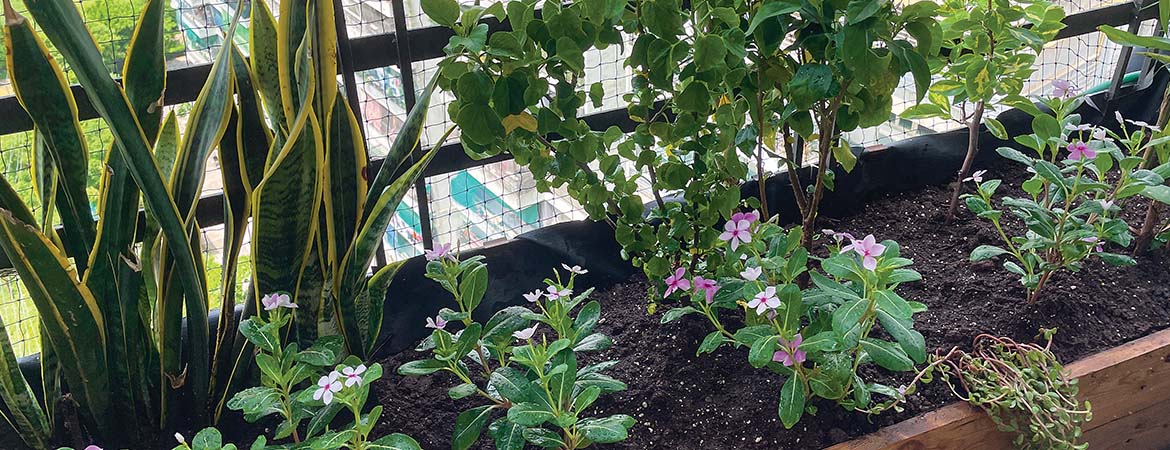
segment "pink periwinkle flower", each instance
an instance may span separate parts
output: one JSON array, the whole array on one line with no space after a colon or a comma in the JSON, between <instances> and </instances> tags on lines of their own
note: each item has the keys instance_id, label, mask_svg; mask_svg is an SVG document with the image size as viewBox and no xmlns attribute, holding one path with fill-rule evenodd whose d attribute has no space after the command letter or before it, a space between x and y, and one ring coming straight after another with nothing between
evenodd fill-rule
<instances>
[{"instance_id":1,"label":"pink periwinkle flower","mask_svg":"<svg viewBox=\"0 0 1170 450\"><path fill-rule=\"evenodd\" d=\"M964 182L968 181L972 181L976 183L982 183L983 179L983 175L988 171L985 170L978 170L973 173L970 177L963 179Z\"/></svg>"},{"instance_id":2,"label":"pink periwinkle flower","mask_svg":"<svg viewBox=\"0 0 1170 450\"><path fill-rule=\"evenodd\" d=\"M1068 80L1055 80L1051 83L1053 90L1052 95L1061 98L1067 98L1075 96L1078 93L1076 87Z\"/></svg>"},{"instance_id":3,"label":"pink periwinkle flower","mask_svg":"<svg viewBox=\"0 0 1170 450\"><path fill-rule=\"evenodd\" d=\"M748 281L757 281L762 274L762 268L758 267L745 267L744 271L741 271L739 275Z\"/></svg>"},{"instance_id":4,"label":"pink periwinkle flower","mask_svg":"<svg viewBox=\"0 0 1170 450\"><path fill-rule=\"evenodd\" d=\"M332 371L330 374L322 376L317 383L318 388L313 395L313 399L322 401L326 405L330 404L334 398L334 394L340 391L343 387L342 383L339 379L340 375L337 371Z\"/></svg>"},{"instance_id":5,"label":"pink periwinkle flower","mask_svg":"<svg viewBox=\"0 0 1170 450\"><path fill-rule=\"evenodd\" d=\"M764 314L768 309L775 309L779 307L781 303L776 294L776 288L773 286L768 286L754 297L747 305L750 308L756 309L756 313L760 315Z\"/></svg>"},{"instance_id":6,"label":"pink periwinkle flower","mask_svg":"<svg viewBox=\"0 0 1170 450\"><path fill-rule=\"evenodd\" d=\"M1097 152L1089 147L1085 142L1078 141L1070 144L1067 148L1069 152L1068 159L1071 160L1077 161L1085 159L1093 159L1097 157Z\"/></svg>"},{"instance_id":7,"label":"pink periwinkle flower","mask_svg":"<svg viewBox=\"0 0 1170 450\"><path fill-rule=\"evenodd\" d=\"M684 291L690 289L692 283L686 277L686 273L685 269L680 267L676 269L675 273L664 280L664 281L667 286L664 296L669 296L676 291Z\"/></svg>"},{"instance_id":8,"label":"pink periwinkle flower","mask_svg":"<svg viewBox=\"0 0 1170 450\"><path fill-rule=\"evenodd\" d=\"M700 276L696 276L693 281L694 291L698 292L702 291L705 295L705 299L708 304L713 303L713 297L720 288L720 287L714 280L706 279Z\"/></svg>"},{"instance_id":9,"label":"pink periwinkle flower","mask_svg":"<svg viewBox=\"0 0 1170 450\"><path fill-rule=\"evenodd\" d=\"M522 294L526 301L530 303L534 303L538 301L544 294L538 289L532 292Z\"/></svg>"},{"instance_id":10,"label":"pink periwinkle flower","mask_svg":"<svg viewBox=\"0 0 1170 450\"><path fill-rule=\"evenodd\" d=\"M778 339L781 349L775 352L773 356L773 361L778 362L789 368L794 365L803 363L806 359L806 352L798 349L804 340L798 332L790 342L782 337Z\"/></svg>"},{"instance_id":11,"label":"pink periwinkle flower","mask_svg":"<svg viewBox=\"0 0 1170 450\"><path fill-rule=\"evenodd\" d=\"M426 328L430 328L438 330L444 329L448 322L440 314L435 317L426 319Z\"/></svg>"},{"instance_id":12,"label":"pink periwinkle flower","mask_svg":"<svg viewBox=\"0 0 1170 450\"><path fill-rule=\"evenodd\" d=\"M525 329L520 330L513 333L513 337L519 340L526 340L531 339L535 332L539 324L537 324Z\"/></svg>"},{"instance_id":13,"label":"pink periwinkle flower","mask_svg":"<svg viewBox=\"0 0 1170 450\"><path fill-rule=\"evenodd\" d=\"M1094 236L1089 236L1091 237L1086 237L1081 239L1081 241L1089 244L1090 245L1095 245L1095 252L1099 253L1104 251L1103 244L1104 244L1098 237Z\"/></svg>"},{"instance_id":14,"label":"pink periwinkle flower","mask_svg":"<svg viewBox=\"0 0 1170 450\"><path fill-rule=\"evenodd\" d=\"M565 288L559 288L555 286L548 286L546 290L546 297L550 300L557 300L563 297L568 297L572 295L572 290Z\"/></svg>"},{"instance_id":15,"label":"pink periwinkle flower","mask_svg":"<svg viewBox=\"0 0 1170 450\"><path fill-rule=\"evenodd\" d=\"M359 385L362 381L362 374L368 369L364 364L360 364L355 367L343 367L341 373L345 377L344 384L345 387L350 387L354 385Z\"/></svg>"},{"instance_id":16,"label":"pink periwinkle flower","mask_svg":"<svg viewBox=\"0 0 1170 450\"><path fill-rule=\"evenodd\" d=\"M863 240L852 240L850 244L842 248L841 252L853 251L861 257L863 267L871 271L875 270L877 266L877 257L882 255L886 249L884 245L877 243L873 235L871 234L866 236Z\"/></svg>"},{"instance_id":17,"label":"pink periwinkle flower","mask_svg":"<svg viewBox=\"0 0 1170 450\"><path fill-rule=\"evenodd\" d=\"M427 261L436 261L445 258L449 258L453 259L454 257L451 244L437 244L434 249L426 250L424 256Z\"/></svg>"},{"instance_id":18,"label":"pink periwinkle flower","mask_svg":"<svg viewBox=\"0 0 1170 450\"><path fill-rule=\"evenodd\" d=\"M838 243L842 242L844 239L853 240L855 239L850 233L844 232L837 232L831 229L822 229L821 233L832 238Z\"/></svg>"},{"instance_id":19,"label":"pink periwinkle flower","mask_svg":"<svg viewBox=\"0 0 1170 450\"><path fill-rule=\"evenodd\" d=\"M289 295L284 293L271 293L264 296L261 301L265 311L271 311L280 308L296 309L299 307L294 303L292 303Z\"/></svg>"},{"instance_id":20,"label":"pink periwinkle flower","mask_svg":"<svg viewBox=\"0 0 1170 450\"><path fill-rule=\"evenodd\" d=\"M751 230L751 221L744 219L739 220L729 220L725 225L725 230L719 237L720 240L729 241L732 250L736 250L741 243L749 243L752 241Z\"/></svg>"},{"instance_id":21,"label":"pink periwinkle flower","mask_svg":"<svg viewBox=\"0 0 1170 450\"><path fill-rule=\"evenodd\" d=\"M737 212L732 215L730 219L731 221L735 221L746 220L750 223L758 221L760 217L760 213L756 210L749 212Z\"/></svg>"}]
</instances>

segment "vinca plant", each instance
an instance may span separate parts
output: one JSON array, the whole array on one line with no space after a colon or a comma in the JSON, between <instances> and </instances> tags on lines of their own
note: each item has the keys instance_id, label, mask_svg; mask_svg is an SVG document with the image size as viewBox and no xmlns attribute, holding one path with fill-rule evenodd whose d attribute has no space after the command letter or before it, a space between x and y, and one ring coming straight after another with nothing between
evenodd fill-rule
<instances>
[{"instance_id":1,"label":"vinca plant","mask_svg":"<svg viewBox=\"0 0 1170 450\"><path fill-rule=\"evenodd\" d=\"M515 0L484 7L447 0L423 0L422 9L433 21L454 31L438 69L439 87L455 96L447 111L458 127L464 149L475 158L507 152L532 172L539 190L565 188L594 219L612 219L624 253L652 279L660 279L677 265L719 258L716 225L729 218L741 201L740 184L750 177L767 177L766 160L778 157L788 169L805 226L813 225L825 189L832 189L834 158L848 171L856 160L840 133L885 122L891 115L892 93L902 76L912 72L920 99L929 85L928 56L937 52L941 36L931 1L916 2L904 7L878 0L815 3L717 0L693 2L686 9L680 0L542 2ZM588 76L583 53L621 45L630 51L623 63L633 69L630 91L619 96L635 126L629 133L615 127L594 131L584 119L587 109L603 108L615 89ZM818 157L815 179L802 181L798 173L806 158L806 146ZM504 21L506 29L489 34L487 25L479 22L487 14ZM639 186L648 187L656 207L646 216ZM766 219L771 213L762 182L757 205ZM805 234L803 244L811 249L812 236Z\"/></svg>"},{"instance_id":2,"label":"vinca plant","mask_svg":"<svg viewBox=\"0 0 1170 450\"><path fill-rule=\"evenodd\" d=\"M419 351L429 351L433 357L404 364L397 370L402 375L421 376L443 371L453 373L460 382L447 392L452 399L478 397L483 404L464 411L457 417L452 442L452 449L465 450L478 441L485 427L498 450L522 450L527 443L544 448L570 450L623 441L636 421L623 413L600 418L588 416L588 410L601 395L627 389L625 384L603 373L618 361L606 361L586 366L579 364L578 354L609 348L613 340L594 330L600 319L600 303L588 299L591 289L574 296L573 287L576 275L587 273L583 268L566 266L567 281L557 272L555 279L546 280L547 288L523 295L532 307L513 306L498 311L483 325L471 318L486 290L487 267L479 256L460 261L451 254L449 247L440 247L428 252L427 275L453 295L458 309L443 308L426 325L434 331L419 347ZM458 331L448 331L457 324L463 327Z\"/></svg>"},{"instance_id":3,"label":"vinca plant","mask_svg":"<svg viewBox=\"0 0 1170 450\"><path fill-rule=\"evenodd\" d=\"M872 364L893 372L915 371L915 365L927 362L924 336L913 329L913 315L926 309L923 304L904 299L894 291L902 283L920 280L922 276L907 267L913 262L900 256L899 245L892 241L879 242L871 235L859 240L845 233L825 232L833 241L828 258L814 258L800 245L804 232L798 226L786 231L772 222L756 222L757 213L738 214L735 232L723 233L726 263L693 270L693 278L681 267L665 280L667 296L679 297L688 304L666 312L661 320L666 323L688 314L702 315L714 329L700 344L698 354L712 352L724 345L747 348L749 364L787 377L779 395L778 415L785 427L792 428L806 412L816 413L812 400L818 397L833 401L847 409L877 414L904 397L906 391L863 379L862 366ZM802 290L796 281L807 272L816 287ZM809 259L819 260L820 271L808 271ZM729 328L729 324L741 324L740 328ZM887 402L874 398L878 395L885 397Z\"/></svg>"},{"instance_id":4,"label":"vinca plant","mask_svg":"<svg viewBox=\"0 0 1170 450\"><path fill-rule=\"evenodd\" d=\"M942 118L954 120L967 127L969 136L967 152L957 176L946 217L953 221L959 202L963 179L968 177L978 151L980 126L985 124L994 137L1003 140L1009 139L1004 127L996 118L984 117L985 113L1001 104L1016 106L1022 103L1030 105L1031 101L1020 95L1025 82L1034 73L1036 57L1064 26L1062 21L1065 16L1063 9L1044 0L945 0L939 6L938 12L942 31L940 56L932 62L932 73L937 77L927 96L928 101L912 107L902 114L908 118Z\"/></svg>"},{"instance_id":5,"label":"vinca plant","mask_svg":"<svg viewBox=\"0 0 1170 450\"><path fill-rule=\"evenodd\" d=\"M1136 261L1130 256L1104 251L1108 242L1125 248L1132 244L1133 236L1121 213L1134 197L1141 195L1155 202L1170 202L1164 182L1170 174L1170 163L1149 170L1142 167L1149 148L1164 145L1170 137L1150 138L1158 129L1143 122L1125 120L1120 114L1115 115L1121 133L1081 123L1079 115L1073 112L1084 100L1078 96L1057 95L1042 100L1043 110L1034 106L1024 109L1033 115L1033 132L1014 139L1033 154L1006 147L997 149L1000 155L1026 166L1033 175L1021 185L1028 198L1003 196L995 206L996 194L1003 181L995 179L984 180L982 171L967 179L976 185L976 193L965 195L965 202L972 212L993 224L1003 245L980 245L970 255L971 261L982 261L1005 255L1010 258L1002 264L1007 271L1018 276L1026 289L1028 304L1034 304L1053 275L1062 270L1079 271L1087 258L1096 257L1113 265L1133 265ZM1010 235L1003 222L1005 211L1026 226L1023 235Z\"/></svg>"},{"instance_id":6,"label":"vinca plant","mask_svg":"<svg viewBox=\"0 0 1170 450\"><path fill-rule=\"evenodd\" d=\"M260 385L239 392L227 403L228 408L242 412L247 422L255 422L276 413L281 420L272 437L274 442L291 438L292 443L307 448L327 450L345 448L351 450L382 449L419 449L417 442L407 436L398 433L371 440L370 434L382 412L382 405L375 406L367 413L363 414L364 405L369 395L369 385L382 376L381 364L374 364L368 367L353 355L342 361L344 342L340 336L321 337L311 347L301 350L295 341L282 346L280 336L290 331L291 313L300 307L291 301L288 293L272 293L261 299L268 319L258 316L242 321L240 331L257 348L256 363L260 370ZM329 426L343 408L353 416L353 424L340 430L328 430ZM305 420L309 421L303 435L300 427ZM317 384L304 386L315 377Z\"/></svg>"}]
</instances>

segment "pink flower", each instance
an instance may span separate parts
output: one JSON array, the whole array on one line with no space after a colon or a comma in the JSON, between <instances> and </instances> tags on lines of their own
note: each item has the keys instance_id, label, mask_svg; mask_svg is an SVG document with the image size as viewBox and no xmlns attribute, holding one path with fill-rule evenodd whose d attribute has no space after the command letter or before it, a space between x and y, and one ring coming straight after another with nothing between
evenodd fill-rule
<instances>
[{"instance_id":1,"label":"pink flower","mask_svg":"<svg viewBox=\"0 0 1170 450\"><path fill-rule=\"evenodd\" d=\"M1080 240L1091 245L1095 244L1095 251L1099 253L1103 251L1103 242L1099 238L1094 236L1086 237Z\"/></svg>"},{"instance_id":2,"label":"pink flower","mask_svg":"<svg viewBox=\"0 0 1170 450\"><path fill-rule=\"evenodd\" d=\"M983 175L988 171L985 170L979 170L974 172L971 176L961 180L965 182L968 181L973 181L976 183L982 183L983 179Z\"/></svg>"},{"instance_id":3,"label":"pink flower","mask_svg":"<svg viewBox=\"0 0 1170 450\"><path fill-rule=\"evenodd\" d=\"M538 301L543 294L539 289L532 292L522 294L526 301L530 303L534 303Z\"/></svg>"},{"instance_id":4,"label":"pink flower","mask_svg":"<svg viewBox=\"0 0 1170 450\"><path fill-rule=\"evenodd\" d=\"M1054 97L1065 98L1072 97L1077 95L1077 89L1069 80L1054 80L1052 83L1053 90L1052 94Z\"/></svg>"},{"instance_id":5,"label":"pink flower","mask_svg":"<svg viewBox=\"0 0 1170 450\"><path fill-rule=\"evenodd\" d=\"M1071 144L1066 148L1070 152L1067 159L1077 161L1085 159L1094 159L1097 155L1096 151L1092 149L1084 142L1079 141Z\"/></svg>"},{"instance_id":6,"label":"pink flower","mask_svg":"<svg viewBox=\"0 0 1170 450\"><path fill-rule=\"evenodd\" d=\"M755 308L757 314L762 315L766 311L770 309L774 309L779 307L781 303L776 294L776 288L773 286L768 286L765 290L755 295L755 297L746 305L750 308Z\"/></svg>"},{"instance_id":7,"label":"pink flower","mask_svg":"<svg viewBox=\"0 0 1170 450\"><path fill-rule=\"evenodd\" d=\"M448 321L441 317L441 315L437 315L434 319L428 317L426 320L426 328L430 328L438 330L444 329L448 322Z\"/></svg>"},{"instance_id":8,"label":"pink flower","mask_svg":"<svg viewBox=\"0 0 1170 450\"><path fill-rule=\"evenodd\" d=\"M554 286L548 286L546 290L547 292L546 297L550 300L557 300L563 297L567 297L572 295L572 290L565 288L558 288Z\"/></svg>"},{"instance_id":9,"label":"pink flower","mask_svg":"<svg viewBox=\"0 0 1170 450\"><path fill-rule=\"evenodd\" d=\"M1114 202L1106 199L1101 199L1103 200L1099 200L1101 206L1104 211L1107 212L1114 206Z\"/></svg>"},{"instance_id":10,"label":"pink flower","mask_svg":"<svg viewBox=\"0 0 1170 450\"><path fill-rule=\"evenodd\" d=\"M531 327L514 332L513 335L516 339L521 340L526 340L531 339L535 332L539 324L538 324Z\"/></svg>"},{"instance_id":11,"label":"pink flower","mask_svg":"<svg viewBox=\"0 0 1170 450\"><path fill-rule=\"evenodd\" d=\"M350 367L343 367L341 372L345 379L344 383L345 387L350 387L356 384L360 385L362 381L361 375L366 371L367 367L363 364L359 364L358 366L352 368Z\"/></svg>"},{"instance_id":12,"label":"pink flower","mask_svg":"<svg viewBox=\"0 0 1170 450\"><path fill-rule=\"evenodd\" d=\"M705 299L707 303L712 303L714 295L721 287L713 280L706 279L700 276L696 276L693 281L693 284L695 292L703 291L705 294Z\"/></svg>"},{"instance_id":13,"label":"pink flower","mask_svg":"<svg viewBox=\"0 0 1170 450\"><path fill-rule=\"evenodd\" d=\"M690 289L692 283L685 277L686 273L685 269L680 267L675 271L674 275L667 277L664 281L667 286L664 296L668 296L677 291L684 291Z\"/></svg>"},{"instance_id":14,"label":"pink flower","mask_svg":"<svg viewBox=\"0 0 1170 450\"><path fill-rule=\"evenodd\" d=\"M778 340L782 348L773 354L773 361L778 362L787 367L802 363L806 360L806 352L798 349L803 341L801 334L796 334L791 342L787 341L782 337Z\"/></svg>"},{"instance_id":15,"label":"pink flower","mask_svg":"<svg viewBox=\"0 0 1170 450\"><path fill-rule=\"evenodd\" d=\"M271 293L264 296L261 301L265 311L271 311L281 307L291 309L296 309L299 307L294 303L292 303L288 294L282 293Z\"/></svg>"},{"instance_id":16,"label":"pink flower","mask_svg":"<svg viewBox=\"0 0 1170 450\"><path fill-rule=\"evenodd\" d=\"M749 220L729 220L725 225L725 230L718 238L724 241L729 241L732 250L736 250L741 243L750 243L752 240L750 228L752 223Z\"/></svg>"},{"instance_id":17,"label":"pink flower","mask_svg":"<svg viewBox=\"0 0 1170 450\"><path fill-rule=\"evenodd\" d=\"M86 447L85 446L84 450L103 450L102 448L96 445L90 445Z\"/></svg>"},{"instance_id":18,"label":"pink flower","mask_svg":"<svg viewBox=\"0 0 1170 450\"><path fill-rule=\"evenodd\" d=\"M762 272L762 268L758 267L746 267L739 275L748 281L756 281L761 276Z\"/></svg>"},{"instance_id":19,"label":"pink flower","mask_svg":"<svg viewBox=\"0 0 1170 450\"><path fill-rule=\"evenodd\" d=\"M760 217L760 213L756 210L747 213L741 212L737 212L732 215L730 219L731 221L736 222L743 220L746 220L750 223L758 221Z\"/></svg>"},{"instance_id":20,"label":"pink flower","mask_svg":"<svg viewBox=\"0 0 1170 450\"><path fill-rule=\"evenodd\" d=\"M446 258L455 259L451 251L453 247L449 244L439 244L433 249L425 251L424 256L427 261L434 261Z\"/></svg>"},{"instance_id":21,"label":"pink flower","mask_svg":"<svg viewBox=\"0 0 1170 450\"><path fill-rule=\"evenodd\" d=\"M885 246L876 242L874 236L870 234L860 241L854 240L848 245L842 248L841 252L853 251L859 255L862 259L863 267L871 271L875 271L877 264L877 257L882 255L885 250Z\"/></svg>"}]
</instances>

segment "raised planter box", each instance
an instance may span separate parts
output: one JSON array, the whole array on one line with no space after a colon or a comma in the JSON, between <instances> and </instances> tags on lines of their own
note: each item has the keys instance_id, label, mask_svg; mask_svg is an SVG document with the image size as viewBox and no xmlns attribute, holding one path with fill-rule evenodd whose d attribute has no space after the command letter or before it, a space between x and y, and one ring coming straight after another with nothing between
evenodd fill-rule
<instances>
[{"instance_id":1,"label":"raised planter box","mask_svg":"<svg viewBox=\"0 0 1170 450\"><path fill-rule=\"evenodd\" d=\"M1170 449L1170 330L1164 330L1084 358L1066 366L1066 374L1079 379L1080 399L1091 403L1093 418L1084 429L1084 440L1093 450L1114 449ZM997 430L996 426L982 411L967 404L959 402L888 427L862 438L832 446L827 450L926 450L937 449L998 450L1011 448L1012 435Z\"/></svg>"}]
</instances>

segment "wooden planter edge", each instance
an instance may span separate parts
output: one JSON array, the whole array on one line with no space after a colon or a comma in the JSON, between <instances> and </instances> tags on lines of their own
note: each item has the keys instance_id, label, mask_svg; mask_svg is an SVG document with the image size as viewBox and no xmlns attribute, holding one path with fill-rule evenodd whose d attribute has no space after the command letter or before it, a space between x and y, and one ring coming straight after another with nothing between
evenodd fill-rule
<instances>
[{"instance_id":1,"label":"wooden planter edge","mask_svg":"<svg viewBox=\"0 0 1170 450\"><path fill-rule=\"evenodd\" d=\"M1089 356L1067 365L1065 372L1079 380L1080 398L1092 404L1093 419L1084 428L1084 441L1089 443L1091 449L1170 449L1170 329L1160 331ZM942 449L997 450L1011 448L1012 435L997 430L996 426L982 411L963 402L956 402L885 428L866 436L832 446L826 450L927 450Z\"/></svg>"}]
</instances>

